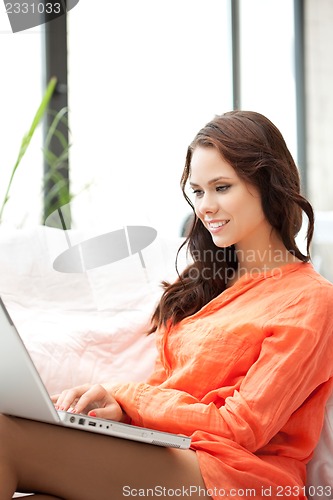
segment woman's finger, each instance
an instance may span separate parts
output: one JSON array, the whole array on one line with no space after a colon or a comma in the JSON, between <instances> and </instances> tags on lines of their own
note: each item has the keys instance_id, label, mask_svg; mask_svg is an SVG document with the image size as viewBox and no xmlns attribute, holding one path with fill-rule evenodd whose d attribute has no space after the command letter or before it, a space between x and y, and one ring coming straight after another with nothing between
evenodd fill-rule
<instances>
[{"instance_id":1,"label":"woman's finger","mask_svg":"<svg viewBox=\"0 0 333 500\"><path fill-rule=\"evenodd\" d=\"M118 403L113 397L102 385L97 384L93 385L87 384L81 386L75 387L71 389L63 391L61 394L55 395L51 398L55 405L56 409L66 411L70 411L74 413L87 413L91 416L120 421L126 421L126 416Z\"/></svg>"},{"instance_id":2,"label":"woman's finger","mask_svg":"<svg viewBox=\"0 0 333 500\"><path fill-rule=\"evenodd\" d=\"M127 420L127 417L118 403L114 400L103 407L99 407L89 411L88 415L94 417L124 422Z\"/></svg>"},{"instance_id":3,"label":"woman's finger","mask_svg":"<svg viewBox=\"0 0 333 500\"><path fill-rule=\"evenodd\" d=\"M91 386L88 384L80 386L71 389L63 391L58 397L54 402L57 409L66 411L74 407L83 394L88 391Z\"/></svg>"},{"instance_id":4,"label":"woman's finger","mask_svg":"<svg viewBox=\"0 0 333 500\"><path fill-rule=\"evenodd\" d=\"M74 409L76 413L86 413L93 409L98 408L104 408L108 403L112 402L113 399L104 388L102 385L96 384L97 385L90 386L88 390L79 398L75 405Z\"/></svg>"}]
</instances>

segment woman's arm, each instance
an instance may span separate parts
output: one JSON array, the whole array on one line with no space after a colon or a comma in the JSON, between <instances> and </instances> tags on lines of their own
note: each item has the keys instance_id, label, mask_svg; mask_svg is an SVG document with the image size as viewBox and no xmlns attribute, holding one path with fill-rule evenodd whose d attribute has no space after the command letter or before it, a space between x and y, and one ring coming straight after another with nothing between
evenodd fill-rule
<instances>
[{"instance_id":1,"label":"woman's arm","mask_svg":"<svg viewBox=\"0 0 333 500\"><path fill-rule=\"evenodd\" d=\"M102 384L86 384L68 389L59 394L53 395L51 398L55 405L56 409L78 413L88 414L92 416L126 422L130 420L119 404L113 396L113 394L117 387L119 387L123 384L104 383ZM160 359L158 357L155 364L155 369L149 380L149 384L154 385L162 383L166 379L166 374Z\"/></svg>"},{"instance_id":2,"label":"woman's arm","mask_svg":"<svg viewBox=\"0 0 333 500\"><path fill-rule=\"evenodd\" d=\"M98 384L86 384L75 387L68 390L64 390L61 394L53 395L51 398L57 410L69 411L73 413L82 413L103 418L124 422L129 421L127 416L119 404L112 395L112 391L111 386Z\"/></svg>"},{"instance_id":3,"label":"woman's arm","mask_svg":"<svg viewBox=\"0 0 333 500\"><path fill-rule=\"evenodd\" d=\"M306 329L298 325L290 325L284 318L285 311L267 327L266 337L262 344L259 357L245 375L239 388L231 397L227 397L223 406L218 407L212 402L205 404L204 399L200 400L185 392L160 385L155 387L148 384L130 384L122 385L115 389L114 397L135 424L147 427L157 428L166 431L190 435L199 430L227 438L253 452L261 448L271 440L287 422L291 416L317 388L329 380L333 374L333 344L332 340L333 330L332 320L327 321L328 315L323 313L321 320L317 310L316 315L317 321ZM326 397L331 384L321 396ZM194 382L200 385L200 379Z\"/></svg>"}]
</instances>

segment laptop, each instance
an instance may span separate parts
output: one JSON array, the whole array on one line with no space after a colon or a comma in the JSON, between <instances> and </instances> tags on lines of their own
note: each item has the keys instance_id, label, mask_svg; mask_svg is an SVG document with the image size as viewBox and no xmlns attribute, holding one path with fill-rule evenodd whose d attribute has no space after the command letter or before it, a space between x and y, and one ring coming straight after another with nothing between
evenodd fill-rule
<instances>
[{"instance_id":1,"label":"laptop","mask_svg":"<svg viewBox=\"0 0 333 500\"><path fill-rule=\"evenodd\" d=\"M114 421L92 417L84 414L74 414L63 411L57 411L19 334L1 298L0 299L0 413L51 424L64 426L86 431L167 447L188 449L191 441L189 437L135 426Z\"/></svg>"}]
</instances>

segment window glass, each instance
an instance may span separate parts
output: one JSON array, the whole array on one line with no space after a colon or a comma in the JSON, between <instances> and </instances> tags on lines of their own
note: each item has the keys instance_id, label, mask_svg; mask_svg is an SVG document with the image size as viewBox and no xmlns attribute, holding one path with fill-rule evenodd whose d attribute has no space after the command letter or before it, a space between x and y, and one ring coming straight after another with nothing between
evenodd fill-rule
<instances>
[{"instance_id":1,"label":"window glass","mask_svg":"<svg viewBox=\"0 0 333 500\"><path fill-rule=\"evenodd\" d=\"M275 123L283 134L294 158L297 159L296 109L295 90L294 39L294 25L293 0L250 0L240 0L240 34L241 86L241 105L243 109L250 109L263 113Z\"/></svg>"},{"instance_id":2,"label":"window glass","mask_svg":"<svg viewBox=\"0 0 333 500\"><path fill-rule=\"evenodd\" d=\"M189 209L182 196L179 185L187 148L197 131L215 115L231 109L232 103L232 86L229 0L209 0L203 4L202 0L137 1L131 0L118 2L107 0L100 0L92 6L91 2L80 2L69 14L69 92L70 126L72 133L71 166L70 172L72 189L77 196L72 203L73 224L80 227L86 225L108 229L128 224L146 224L155 227L161 234L179 236L180 229Z\"/></svg>"},{"instance_id":3,"label":"window glass","mask_svg":"<svg viewBox=\"0 0 333 500\"><path fill-rule=\"evenodd\" d=\"M0 190L0 206L2 204L11 173L17 158L22 139L29 129L42 97L42 28L39 27L16 33L12 33L3 1L0 6L0 49L2 70L0 84L0 107L1 111L0 120L1 153L0 158L0 171L1 175ZM8 224L16 226L40 224L42 211L42 176L43 172L42 143L42 127L40 126L37 130L29 147L15 175L10 193L10 198L4 210L2 224Z\"/></svg>"}]
</instances>

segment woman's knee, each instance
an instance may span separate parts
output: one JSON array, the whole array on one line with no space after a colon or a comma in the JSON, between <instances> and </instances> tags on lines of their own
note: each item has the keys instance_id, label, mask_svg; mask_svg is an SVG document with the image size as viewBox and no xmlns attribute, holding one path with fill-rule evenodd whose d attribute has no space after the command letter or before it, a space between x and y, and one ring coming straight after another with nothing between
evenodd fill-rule
<instances>
[{"instance_id":1,"label":"woman's knee","mask_svg":"<svg viewBox=\"0 0 333 500\"><path fill-rule=\"evenodd\" d=\"M2 445L2 438L5 439L10 431L11 427L11 418L7 416L0 413L0 429L1 447Z\"/></svg>"},{"instance_id":2,"label":"woman's knee","mask_svg":"<svg viewBox=\"0 0 333 500\"><path fill-rule=\"evenodd\" d=\"M16 423L16 418L0 414L0 453L2 456L5 452L7 456L14 447L15 442L18 438L18 429Z\"/></svg>"}]
</instances>

